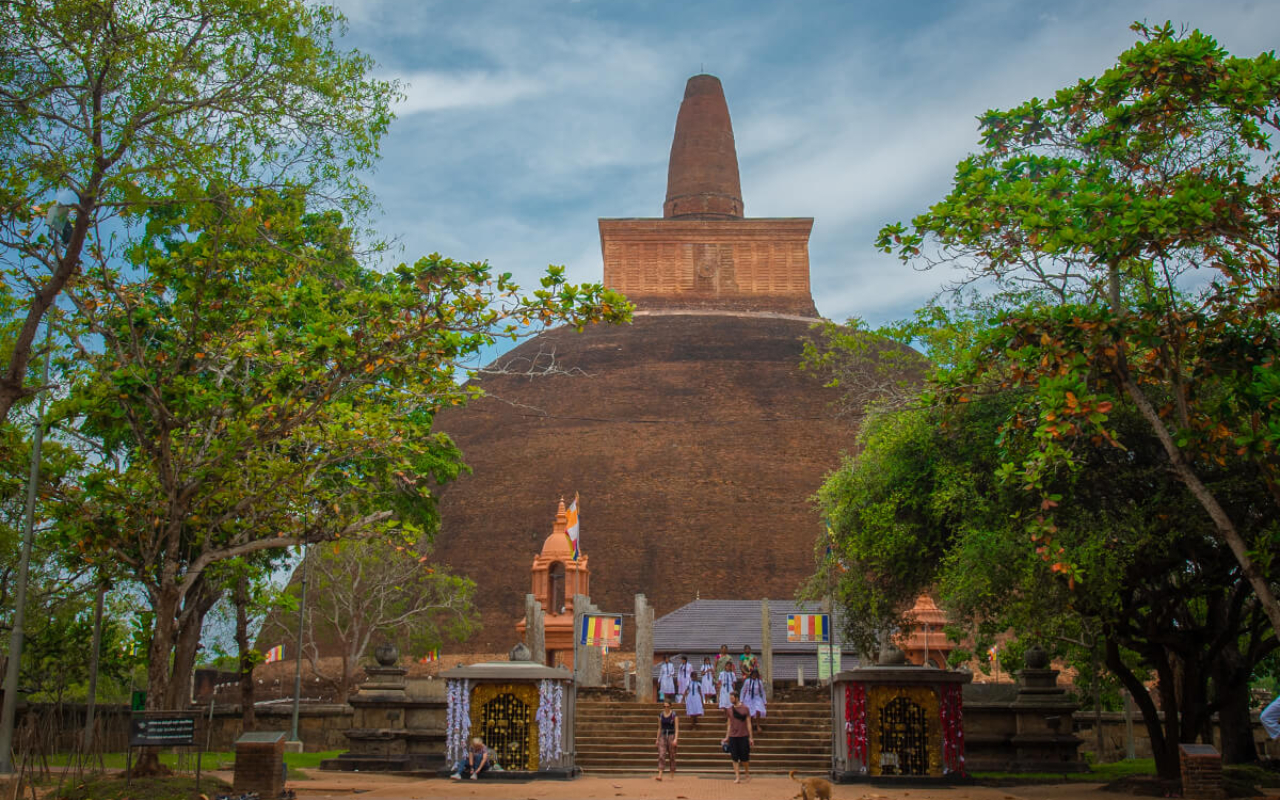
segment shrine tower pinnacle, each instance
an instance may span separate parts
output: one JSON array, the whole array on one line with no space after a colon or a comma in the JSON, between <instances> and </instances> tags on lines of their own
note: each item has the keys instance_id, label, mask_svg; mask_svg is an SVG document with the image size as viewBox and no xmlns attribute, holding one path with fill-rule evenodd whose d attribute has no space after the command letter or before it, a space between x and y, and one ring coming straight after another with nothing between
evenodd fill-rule
<instances>
[{"instance_id":1,"label":"shrine tower pinnacle","mask_svg":"<svg viewBox=\"0 0 1280 800\"><path fill-rule=\"evenodd\" d=\"M678 114L669 161L667 192L663 216L668 219L730 219L743 217L743 205L735 143L730 116L720 80L714 76L702 74L689 78Z\"/></svg>"},{"instance_id":2,"label":"shrine tower pinnacle","mask_svg":"<svg viewBox=\"0 0 1280 800\"><path fill-rule=\"evenodd\" d=\"M783 316L814 320L818 316L811 296L808 245L813 218L745 218L735 141L728 108L720 79L702 73L689 78L677 116L669 158L667 191L662 218L599 219L604 283L636 304L638 314L686 313Z\"/></svg>"}]
</instances>

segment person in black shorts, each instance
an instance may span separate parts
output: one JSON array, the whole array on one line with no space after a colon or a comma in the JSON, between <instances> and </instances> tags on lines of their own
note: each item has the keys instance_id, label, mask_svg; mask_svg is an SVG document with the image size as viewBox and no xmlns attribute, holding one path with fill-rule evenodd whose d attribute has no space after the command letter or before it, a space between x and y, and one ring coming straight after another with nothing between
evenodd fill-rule
<instances>
[{"instance_id":1,"label":"person in black shorts","mask_svg":"<svg viewBox=\"0 0 1280 800\"><path fill-rule=\"evenodd\" d=\"M731 705L726 711L727 721L726 735L721 744L727 746L732 760L735 776L735 784L750 779L750 748L754 743L750 710L745 704L741 703L738 693L735 691L730 695ZM740 773L740 764L745 770L745 778Z\"/></svg>"}]
</instances>

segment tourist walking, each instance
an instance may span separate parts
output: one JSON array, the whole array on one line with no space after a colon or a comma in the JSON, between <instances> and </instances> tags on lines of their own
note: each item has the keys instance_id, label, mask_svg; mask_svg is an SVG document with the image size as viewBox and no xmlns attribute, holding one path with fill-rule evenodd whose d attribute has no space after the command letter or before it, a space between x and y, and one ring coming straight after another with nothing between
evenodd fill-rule
<instances>
[{"instance_id":1,"label":"tourist walking","mask_svg":"<svg viewBox=\"0 0 1280 800\"><path fill-rule=\"evenodd\" d=\"M716 679L715 670L711 662L710 657L704 657L700 677L703 698L714 699L716 694Z\"/></svg>"},{"instance_id":2,"label":"tourist walking","mask_svg":"<svg viewBox=\"0 0 1280 800\"><path fill-rule=\"evenodd\" d=\"M718 708L726 709L730 708L732 704L731 696L735 691L735 677L732 668L732 662L730 661L725 663L725 668L718 674L719 691L717 701Z\"/></svg>"},{"instance_id":3,"label":"tourist walking","mask_svg":"<svg viewBox=\"0 0 1280 800\"><path fill-rule=\"evenodd\" d=\"M727 746L732 761L735 777L735 784L750 779L750 748L754 743L750 711L740 700L736 691L731 696L731 705L728 709L726 735L721 744ZM740 774L740 765L745 771L745 777Z\"/></svg>"},{"instance_id":4,"label":"tourist walking","mask_svg":"<svg viewBox=\"0 0 1280 800\"><path fill-rule=\"evenodd\" d=\"M659 700L665 700L676 693L675 682L675 666L671 663L669 655L663 655L663 662L659 665L658 676L658 682Z\"/></svg>"},{"instance_id":5,"label":"tourist walking","mask_svg":"<svg viewBox=\"0 0 1280 800\"><path fill-rule=\"evenodd\" d=\"M744 680L741 691L742 703L750 709L753 720L758 720L766 716L766 695L764 683L757 668Z\"/></svg>"},{"instance_id":6,"label":"tourist walking","mask_svg":"<svg viewBox=\"0 0 1280 800\"><path fill-rule=\"evenodd\" d=\"M669 700L663 703L663 710L659 718L658 732L656 742L658 754L658 772L654 780L663 781L664 760L674 778L676 771L676 752L678 744L678 719Z\"/></svg>"},{"instance_id":7,"label":"tourist walking","mask_svg":"<svg viewBox=\"0 0 1280 800\"><path fill-rule=\"evenodd\" d=\"M477 780L480 774L490 769L493 764L491 754L480 738L474 738L470 747L461 759L455 764L453 772L449 777L453 780L460 780L468 777L472 780Z\"/></svg>"},{"instance_id":8,"label":"tourist walking","mask_svg":"<svg viewBox=\"0 0 1280 800\"><path fill-rule=\"evenodd\" d=\"M700 717L704 714L704 704L703 699L702 684L699 679L695 679L690 682L687 694L685 696L686 715L691 719L691 728L696 728Z\"/></svg>"}]
</instances>

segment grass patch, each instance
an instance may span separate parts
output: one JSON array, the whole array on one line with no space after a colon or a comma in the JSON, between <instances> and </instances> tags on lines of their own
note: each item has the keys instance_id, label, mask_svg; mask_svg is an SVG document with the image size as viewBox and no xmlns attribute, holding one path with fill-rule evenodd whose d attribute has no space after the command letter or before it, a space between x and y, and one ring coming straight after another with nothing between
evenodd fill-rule
<instances>
[{"instance_id":1,"label":"grass patch","mask_svg":"<svg viewBox=\"0 0 1280 800\"><path fill-rule=\"evenodd\" d=\"M1069 773L1043 772L975 772L971 774L977 781L988 781L1009 784L1019 782L1073 782L1106 783L1132 776L1155 776L1156 770L1153 759L1135 759L1099 764L1092 764L1089 771Z\"/></svg>"},{"instance_id":2,"label":"grass patch","mask_svg":"<svg viewBox=\"0 0 1280 800\"><path fill-rule=\"evenodd\" d=\"M195 793L195 779L190 777L177 776L160 778L140 778L130 781L127 790L125 779L120 777L97 778L63 789L57 796L57 800L191 800ZM230 784L212 777L201 777L200 792L209 795L230 793L232 788Z\"/></svg>"},{"instance_id":3,"label":"grass patch","mask_svg":"<svg viewBox=\"0 0 1280 800\"><path fill-rule=\"evenodd\" d=\"M289 768L291 778L296 769L317 769L323 760L337 757L342 751L325 751L321 752L284 753L284 761ZM194 773L196 764L196 753L194 750L186 753L164 752L160 753L160 762L171 769ZM205 751L201 758L202 771L211 771L225 764L229 770L235 759L235 752L221 751ZM124 770L126 766L126 752L103 754L104 768L110 770ZM70 754L57 754L49 757L49 765L57 767L76 766L75 757ZM86 769L97 769L98 763L97 759L82 759L81 764ZM133 758L137 761L137 752Z\"/></svg>"}]
</instances>

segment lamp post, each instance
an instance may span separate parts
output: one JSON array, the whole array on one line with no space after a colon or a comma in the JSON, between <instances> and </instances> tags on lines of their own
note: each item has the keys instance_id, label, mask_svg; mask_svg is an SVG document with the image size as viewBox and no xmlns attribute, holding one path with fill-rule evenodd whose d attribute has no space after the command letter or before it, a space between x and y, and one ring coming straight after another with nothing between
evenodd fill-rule
<instances>
[{"instance_id":1,"label":"lamp post","mask_svg":"<svg viewBox=\"0 0 1280 800\"><path fill-rule=\"evenodd\" d=\"M300 598L300 605L295 660L295 677L292 716L291 739L285 744L290 752L303 752L303 744L299 735L299 719L301 684L302 654L302 647L304 628L308 569L308 548L306 538L307 519L306 512L304 507L302 575Z\"/></svg>"},{"instance_id":2,"label":"lamp post","mask_svg":"<svg viewBox=\"0 0 1280 800\"><path fill-rule=\"evenodd\" d=\"M25 608L30 560L34 535L35 507L39 481L44 422L45 394L41 388L33 434L31 460L25 510L24 536L19 565L15 595L15 607L4 686L3 705L0 709L0 776L13 774L12 749L21 656L24 640ZM46 320L46 351L43 370L42 388L49 384L49 363L51 359L51 320Z\"/></svg>"}]
</instances>

